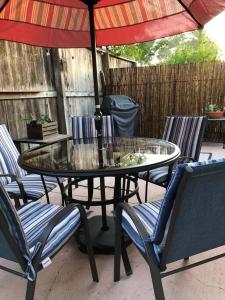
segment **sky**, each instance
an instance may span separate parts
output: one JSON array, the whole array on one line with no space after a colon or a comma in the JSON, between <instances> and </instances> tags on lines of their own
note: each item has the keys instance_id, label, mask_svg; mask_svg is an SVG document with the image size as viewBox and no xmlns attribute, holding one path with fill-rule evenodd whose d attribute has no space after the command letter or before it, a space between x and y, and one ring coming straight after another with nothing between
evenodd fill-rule
<instances>
[{"instance_id":1,"label":"sky","mask_svg":"<svg viewBox=\"0 0 225 300\"><path fill-rule=\"evenodd\" d=\"M224 61L225 59L225 11L223 12L214 18L209 22L205 25L204 29L205 33L217 43L220 48L221 52L221 57Z\"/></svg>"}]
</instances>

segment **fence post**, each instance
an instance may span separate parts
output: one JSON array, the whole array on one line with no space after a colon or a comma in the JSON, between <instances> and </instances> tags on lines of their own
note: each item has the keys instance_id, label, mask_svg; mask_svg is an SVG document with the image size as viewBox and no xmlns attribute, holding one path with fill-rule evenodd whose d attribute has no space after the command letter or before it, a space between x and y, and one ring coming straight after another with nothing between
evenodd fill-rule
<instances>
[{"instance_id":1,"label":"fence post","mask_svg":"<svg viewBox=\"0 0 225 300\"><path fill-rule=\"evenodd\" d=\"M100 72L100 76L102 88L102 92L103 98L106 94L106 82L105 75L108 71L110 67L110 61L109 54L110 53L106 52L102 55L102 71Z\"/></svg>"},{"instance_id":2,"label":"fence post","mask_svg":"<svg viewBox=\"0 0 225 300\"><path fill-rule=\"evenodd\" d=\"M57 49L51 49L51 55L52 63L54 78L54 83L57 94L57 110L58 120L59 132L65 134L67 133L66 118L65 107L66 109L66 92L64 78L63 69L63 65L59 55L59 50Z\"/></svg>"}]
</instances>

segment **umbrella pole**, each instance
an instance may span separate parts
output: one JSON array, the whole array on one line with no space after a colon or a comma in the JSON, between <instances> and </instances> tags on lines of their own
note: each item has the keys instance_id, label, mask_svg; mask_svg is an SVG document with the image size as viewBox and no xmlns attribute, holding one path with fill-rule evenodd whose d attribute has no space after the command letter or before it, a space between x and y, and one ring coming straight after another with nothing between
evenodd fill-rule
<instances>
[{"instance_id":1,"label":"umbrella pole","mask_svg":"<svg viewBox=\"0 0 225 300\"><path fill-rule=\"evenodd\" d=\"M1 1L0 2L0 14L4 8L9 1L10 0L3 0Z\"/></svg>"},{"instance_id":2,"label":"umbrella pole","mask_svg":"<svg viewBox=\"0 0 225 300\"><path fill-rule=\"evenodd\" d=\"M94 4L92 3L88 3L89 18L90 28L91 47L92 57L93 76L94 84L94 93L96 110L95 111L95 125L97 130L98 136L101 136L102 126L102 114L100 108L99 94L98 87L98 82L97 63L97 59L96 42L95 33L94 14Z\"/></svg>"},{"instance_id":3,"label":"umbrella pole","mask_svg":"<svg viewBox=\"0 0 225 300\"><path fill-rule=\"evenodd\" d=\"M98 0L94 1L88 1L88 7L89 15L90 31L91 45L92 59L93 75L94 85L95 103L96 107L95 114L95 125L97 132L98 139L99 159L99 165L103 167L102 146L102 114L100 108L99 94L98 87L98 82L97 61L96 40L95 34L94 13L94 3L98 3ZM102 230L106 232L109 228L107 225L106 207L102 204ZM102 201L106 200L105 199L105 191L103 191L105 188L104 183L104 179L100 178L102 192L101 193Z\"/></svg>"}]
</instances>

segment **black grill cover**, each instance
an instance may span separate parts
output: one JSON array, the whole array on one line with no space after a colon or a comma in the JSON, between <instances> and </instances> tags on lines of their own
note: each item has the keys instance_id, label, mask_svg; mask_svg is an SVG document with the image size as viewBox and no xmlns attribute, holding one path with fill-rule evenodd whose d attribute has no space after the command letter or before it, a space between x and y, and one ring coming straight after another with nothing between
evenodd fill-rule
<instances>
[{"instance_id":1,"label":"black grill cover","mask_svg":"<svg viewBox=\"0 0 225 300\"><path fill-rule=\"evenodd\" d=\"M102 102L101 109L103 115L112 115L114 124L115 136L130 137L134 136L138 136L139 111L139 105L132 99L127 96L121 95L110 95L104 97Z\"/></svg>"}]
</instances>

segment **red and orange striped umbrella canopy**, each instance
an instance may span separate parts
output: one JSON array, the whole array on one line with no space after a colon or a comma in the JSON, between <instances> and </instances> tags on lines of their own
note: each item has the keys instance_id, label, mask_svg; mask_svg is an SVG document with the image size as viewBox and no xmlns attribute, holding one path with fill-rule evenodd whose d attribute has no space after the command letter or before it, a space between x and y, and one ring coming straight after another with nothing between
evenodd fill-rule
<instances>
[{"instance_id":1,"label":"red and orange striped umbrella canopy","mask_svg":"<svg viewBox=\"0 0 225 300\"><path fill-rule=\"evenodd\" d=\"M117 45L128 44L147 41L197 29L203 27L205 23L225 9L225 0L129 0L103 0L97 1L93 0L93 2L97 2L94 7L94 17L96 37L96 43L98 46L107 45ZM0 39L16 41L39 46L50 47L90 47L89 17L87 6L83 1L77 0L10 0L0 14Z\"/></svg>"}]
</instances>

